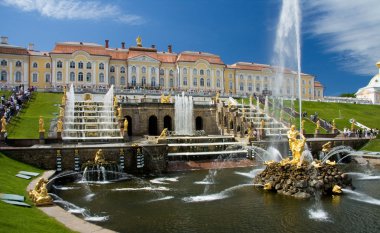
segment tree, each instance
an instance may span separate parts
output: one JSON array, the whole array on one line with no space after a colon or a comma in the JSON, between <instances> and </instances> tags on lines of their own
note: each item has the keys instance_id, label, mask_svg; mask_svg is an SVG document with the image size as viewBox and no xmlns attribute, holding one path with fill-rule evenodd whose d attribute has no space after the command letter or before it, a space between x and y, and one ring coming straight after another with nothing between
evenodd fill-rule
<instances>
[{"instance_id":1,"label":"tree","mask_svg":"<svg viewBox=\"0 0 380 233\"><path fill-rule=\"evenodd\" d=\"M340 97L349 97L356 98L355 94L353 93L343 93L338 96Z\"/></svg>"}]
</instances>

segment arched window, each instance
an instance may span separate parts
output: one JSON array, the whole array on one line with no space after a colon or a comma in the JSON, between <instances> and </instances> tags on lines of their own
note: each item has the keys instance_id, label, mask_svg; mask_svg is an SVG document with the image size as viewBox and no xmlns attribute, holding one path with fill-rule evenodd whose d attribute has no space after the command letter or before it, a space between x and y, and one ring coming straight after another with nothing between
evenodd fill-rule
<instances>
[{"instance_id":1,"label":"arched window","mask_svg":"<svg viewBox=\"0 0 380 233\"><path fill-rule=\"evenodd\" d=\"M248 91L251 92L252 92L252 83L249 83L248 86Z\"/></svg>"},{"instance_id":2,"label":"arched window","mask_svg":"<svg viewBox=\"0 0 380 233\"><path fill-rule=\"evenodd\" d=\"M200 78L200 86L203 87L204 85L204 78Z\"/></svg>"},{"instance_id":3,"label":"arched window","mask_svg":"<svg viewBox=\"0 0 380 233\"><path fill-rule=\"evenodd\" d=\"M80 72L78 74L78 80L79 82L83 82L83 74L84 73Z\"/></svg>"},{"instance_id":4,"label":"arched window","mask_svg":"<svg viewBox=\"0 0 380 233\"><path fill-rule=\"evenodd\" d=\"M146 77L144 75L142 78L142 86L145 86L146 84Z\"/></svg>"},{"instance_id":5,"label":"arched window","mask_svg":"<svg viewBox=\"0 0 380 233\"><path fill-rule=\"evenodd\" d=\"M1 74L1 80L0 81L7 81L7 72L6 71L2 71Z\"/></svg>"},{"instance_id":6,"label":"arched window","mask_svg":"<svg viewBox=\"0 0 380 233\"><path fill-rule=\"evenodd\" d=\"M1 62L1 66L7 66L7 61L6 60L2 60Z\"/></svg>"},{"instance_id":7,"label":"arched window","mask_svg":"<svg viewBox=\"0 0 380 233\"><path fill-rule=\"evenodd\" d=\"M63 64L62 61L58 61L57 64L57 68L62 68ZM20 64L20 66L21 66L21 65Z\"/></svg>"},{"instance_id":8,"label":"arched window","mask_svg":"<svg viewBox=\"0 0 380 233\"><path fill-rule=\"evenodd\" d=\"M202 68L200 71L200 75L204 75L204 70Z\"/></svg>"},{"instance_id":9,"label":"arched window","mask_svg":"<svg viewBox=\"0 0 380 233\"><path fill-rule=\"evenodd\" d=\"M169 83L169 87L174 87L174 82L173 78L170 78Z\"/></svg>"},{"instance_id":10,"label":"arched window","mask_svg":"<svg viewBox=\"0 0 380 233\"><path fill-rule=\"evenodd\" d=\"M187 82L187 77L184 77L183 80L183 85L186 86L187 86L188 80Z\"/></svg>"},{"instance_id":11,"label":"arched window","mask_svg":"<svg viewBox=\"0 0 380 233\"><path fill-rule=\"evenodd\" d=\"M15 77L16 75L15 81L17 82L21 82L21 75L22 75L20 71L17 71Z\"/></svg>"},{"instance_id":12,"label":"arched window","mask_svg":"<svg viewBox=\"0 0 380 233\"><path fill-rule=\"evenodd\" d=\"M240 75L240 79L243 79L244 78L243 75Z\"/></svg>"},{"instance_id":13,"label":"arched window","mask_svg":"<svg viewBox=\"0 0 380 233\"><path fill-rule=\"evenodd\" d=\"M242 81L240 84L240 91L244 91L244 85Z\"/></svg>"},{"instance_id":14,"label":"arched window","mask_svg":"<svg viewBox=\"0 0 380 233\"><path fill-rule=\"evenodd\" d=\"M232 74L229 74L229 78L232 79Z\"/></svg>"},{"instance_id":15,"label":"arched window","mask_svg":"<svg viewBox=\"0 0 380 233\"><path fill-rule=\"evenodd\" d=\"M197 75L197 69L193 69L193 75Z\"/></svg>"},{"instance_id":16,"label":"arched window","mask_svg":"<svg viewBox=\"0 0 380 233\"><path fill-rule=\"evenodd\" d=\"M193 79L193 86L197 86L197 78L195 76Z\"/></svg>"},{"instance_id":17,"label":"arched window","mask_svg":"<svg viewBox=\"0 0 380 233\"><path fill-rule=\"evenodd\" d=\"M45 81L46 83L50 83L50 74L45 74Z\"/></svg>"},{"instance_id":18,"label":"arched window","mask_svg":"<svg viewBox=\"0 0 380 233\"><path fill-rule=\"evenodd\" d=\"M160 78L159 83L160 86L164 86L165 85L164 82L164 78Z\"/></svg>"},{"instance_id":19,"label":"arched window","mask_svg":"<svg viewBox=\"0 0 380 233\"><path fill-rule=\"evenodd\" d=\"M233 82L231 80L229 83L229 88L230 90L233 89Z\"/></svg>"},{"instance_id":20,"label":"arched window","mask_svg":"<svg viewBox=\"0 0 380 233\"><path fill-rule=\"evenodd\" d=\"M125 78L123 75L120 79L120 85L125 85Z\"/></svg>"},{"instance_id":21,"label":"arched window","mask_svg":"<svg viewBox=\"0 0 380 233\"><path fill-rule=\"evenodd\" d=\"M219 77L220 77L220 70L217 70L216 72L216 76Z\"/></svg>"},{"instance_id":22,"label":"arched window","mask_svg":"<svg viewBox=\"0 0 380 233\"><path fill-rule=\"evenodd\" d=\"M132 73L136 73L136 67L134 66L132 66Z\"/></svg>"},{"instance_id":23,"label":"arched window","mask_svg":"<svg viewBox=\"0 0 380 233\"><path fill-rule=\"evenodd\" d=\"M62 81L62 73L63 72L59 71L57 73L57 81L60 81L58 82Z\"/></svg>"},{"instance_id":24,"label":"arched window","mask_svg":"<svg viewBox=\"0 0 380 233\"><path fill-rule=\"evenodd\" d=\"M83 69L83 62L80 61L78 64L78 68L81 69Z\"/></svg>"},{"instance_id":25,"label":"arched window","mask_svg":"<svg viewBox=\"0 0 380 233\"><path fill-rule=\"evenodd\" d=\"M159 73L160 75L164 75L165 74L165 70L164 69L160 69Z\"/></svg>"},{"instance_id":26,"label":"arched window","mask_svg":"<svg viewBox=\"0 0 380 233\"><path fill-rule=\"evenodd\" d=\"M37 73L33 73L32 76L32 82L38 82L38 74Z\"/></svg>"},{"instance_id":27,"label":"arched window","mask_svg":"<svg viewBox=\"0 0 380 233\"><path fill-rule=\"evenodd\" d=\"M183 74L186 75L187 73L187 69L185 68L183 68Z\"/></svg>"},{"instance_id":28,"label":"arched window","mask_svg":"<svg viewBox=\"0 0 380 233\"><path fill-rule=\"evenodd\" d=\"M16 62L16 67L21 67L22 65L23 64L19 61Z\"/></svg>"},{"instance_id":29,"label":"arched window","mask_svg":"<svg viewBox=\"0 0 380 233\"><path fill-rule=\"evenodd\" d=\"M46 63L45 67L48 69L52 67L51 66L50 63Z\"/></svg>"},{"instance_id":30,"label":"arched window","mask_svg":"<svg viewBox=\"0 0 380 233\"><path fill-rule=\"evenodd\" d=\"M220 80L221 79L217 79L217 86L219 89L221 85Z\"/></svg>"},{"instance_id":31,"label":"arched window","mask_svg":"<svg viewBox=\"0 0 380 233\"><path fill-rule=\"evenodd\" d=\"M104 64L102 63L99 64L99 69L102 70L104 70Z\"/></svg>"},{"instance_id":32,"label":"arched window","mask_svg":"<svg viewBox=\"0 0 380 233\"><path fill-rule=\"evenodd\" d=\"M75 73L74 72L70 72L70 81L73 82L75 81Z\"/></svg>"},{"instance_id":33,"label":"arched window","mask_svg":"<svg viewBox=\"0 0 380 233\"><path fill-rule=\"evenodd\" d=\"M156 82L155 77L152 77L151 80L151 86L154 87L156 86Z\"/></svg>"},{"instance_id":34,"label":"arched window","mask_svg":"<svg viewBox=\"0 0 380 233\"><path fill-rule=\"evenodd\" d=\"M264 81L268 81L268 77L264 77Z\"/></svg>"},{"instance_id":35,"label":"arched window","mask_svg":"<svg viewBox=\"0 0 380 233\"><path fill-rule=\"evenodd\" d=\"M87 62L86 67L87 69L91 69L92 67L92 66L91 62Z\"/></svg>"},{"instance_id":36,"label":"arched window","mask_svg":"<svg viewBox=\"0 0 380 233\"><path fill-rule=\"evenodd\" d=\"M113 76L111 76L109 80L109 84L111 85L115 85L115 77Z\"/></svg>"},{"instance_id":37,"label":"arched window","mask_svg":"<svg viewBox=\"0 0 380 233\"><path fill-rule=\"evenodd\" d=\"M169 72L169 76L173 76L174 74L173 70L170 70Z\"/></svg>"},{"instance_id":38,"label":"arched window","mask_svg":"<svg viewBox=\"0 0 380 233\"><path fill-rule=\"evenodd\" d=\"M260 81L260 77L258 76L256 76L256 81Z\"/></svg>"},{"instance_id":39,"label":"arched window","mask_svg":"<svg viewBox=\"0 0 380 233\"><path fill-rule=\"evenodd\" d=\"M151 70L151 74L155 74L155 70L156 71L154 67L152 67Z\"/></svg>"},{"instance_id":40,"label":"arched window","mask_svg":"<svg viewBox=\"0 0 380 233\"><path fill-rule=\"evenodd\" d=\"M113 66L110 67L110 72L113 73L115 72L115 67Z\"/></svg>"},{"instance_id":41,"label":"arched window","mask_svg":"<svg viewBox=\"0 0 380 233\"><path fill-rule=\"evenodd\" d=\"M104 82L104 75L105 74L101 73L99 75L99 82L102 83Z\"/></svg>"},{"instance_id":42,"label":"arched window","mask_svg":"<svg viewBox=\"0 0 380 233\"><path fill-rule=\"evenodd\" d=\"M92 76L91 78L91 73L87 73L86 76L86 80L87 82L91 82Z\"/></svg>"},{"instance_id":43,"label":"arched window","mask_svg":"<svg viewBox=\"0 0 380 233\"><path fill-rule=\"evenodd\" d=\"M136 86L136 76L132 76L132 86Z\"/></svg>"},{"instance_id":44,"label":"arched window","mask_svg":"<svg viewBox=\"0 0 380 233\"><path fill-rule=\"evenodd\" d=\"M142 73L146 73L146 67L143 66L141 69Z\"/></svg>"},{"instance_id":45,"label":"arched window","mask_svg":"<svg viewBox=\"0 0 380 233\"><path fill-rule=\"evenodd\" d=\"M210 76L211 74L211 72L208 68L207 72L207 76Z\"/></svg>"},{"instance_id":46,"label":"arched window","mask_svg":"<svg viewBox=\"0 0 380 233\"><path fill-rule=\"evenodd\" d=\"M72 61L70 63L70 68L75 68L75 63L76 62Z\"/></svg>"},{"instance_id":47,"label":"arched window","mask_svg":"<svg viewBox=\"0 0 380 233\"><path fill-rule=\"evenodd\" d=\"M211 80L208 78L206 82L207 87L210 87L211 85Z\"/></svg>"},{"instance_id":48,"label":"arched window","mask_svg":"<svg viewBox=\"0 0 380 233\"><path fill-rule=\"evenodd\" d=\"M250 74L248 77L249 82L250 81L252 80L252 76Z\"/></svg>"},{"instance_id":49,"label":"arched window","mask_svg":"<svg viewBox=\"0 0 380 233\"><path fill-rule=\"evenodd\" d=\"M125 67L121 67L120 69L120 73L125 73Z\"/></svg>"},{"instance_id":50,"label":"arched window","mask_svg":"<svg viewBox=\"0 0 380 233\"><path fill-rule=\"evenodd\" d=\"M256 85L256 92L260 92L260 84L258 82Z\"/></svg>"},{"instance_id":51,"label":"arched window","mask_svg":"<svg viewBox=\"0 0 380 233\"><path fill-rule=\"evenodd\" d=\"M38 68L38 65L35 61L32 66L34 68Z\"/></svg>"}]
</instances>

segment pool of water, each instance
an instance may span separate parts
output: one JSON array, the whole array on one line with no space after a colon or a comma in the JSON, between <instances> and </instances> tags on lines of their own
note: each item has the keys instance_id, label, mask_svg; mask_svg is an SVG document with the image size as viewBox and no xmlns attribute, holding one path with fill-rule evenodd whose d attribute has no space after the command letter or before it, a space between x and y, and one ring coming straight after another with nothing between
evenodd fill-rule
<instances>
[{"instance_id":1,"label":"pool of water","mask_svg":"<svg viewBox=\"0 0 380 233\"><path fill-rule=\"evenodd\" d=\"M314 198L307 200L298 200L293 198L266 192L252 184L253 176L261 169L257 167L213 170L203 170L183 172L175 172L158 177L134 178L118 182L101 184L69 183L62 186L55 186L54 192L62 199L56 202L64 204L69 211L75 214L106 228L121 232L281 232L380 232L380 227L378 223L380 218L380 169L355 166L345 168L353 179L353 184L357 188L353 191L345 190L345 195L332 197Z\"/></svg>"}]
</instances>

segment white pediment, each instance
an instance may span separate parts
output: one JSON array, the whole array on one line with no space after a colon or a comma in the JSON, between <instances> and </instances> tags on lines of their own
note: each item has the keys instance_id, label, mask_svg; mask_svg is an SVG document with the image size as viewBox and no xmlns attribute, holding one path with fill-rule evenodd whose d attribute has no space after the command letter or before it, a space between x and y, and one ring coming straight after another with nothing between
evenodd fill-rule
<instances>
[{"instance_id":1,"label":"white pediment","mask_svg":"<svg viewBox=\"0 0 380 233\"><path fill-rule=\"evenodd\" d=\"M132 58L128 59L128 61L144 62L157 63L159 63L159 61L155 59L148 56L147 56L141 55L143 56L139 56Z\"/></svg>"}]
</instances>

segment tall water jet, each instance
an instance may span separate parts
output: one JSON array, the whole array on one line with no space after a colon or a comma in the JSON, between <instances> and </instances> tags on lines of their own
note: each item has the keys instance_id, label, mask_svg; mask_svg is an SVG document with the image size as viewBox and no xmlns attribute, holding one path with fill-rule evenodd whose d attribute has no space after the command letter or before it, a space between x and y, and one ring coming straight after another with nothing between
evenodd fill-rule
<instances>
[{"instance_id":1,"label":"tall water jet","mask_svg":"<svg viewBox=\"0 0 380 233\"><path fill-rule=\"evenodd\" d=\"M114 111L113 106L114 91L114 87L112 84L110 88L104 97L103 104L103 110L102 115L104 123L103 125L102 123L102 128L106 130L110 130L113 129L113 123L114 123L112 115Z\"/></svg>"},{"instance_id":2,"label":"tall water jet","mask_svg":"<svg viewBox=\"0 0 380 233\"><path fill-rule=\"evenodd\" d=\"M72 83L71 85L68 93L66 93L66 102L65 111L64 130L71 129L72 129L72 124L68 123L74 121L74 114L75 108L74 110L75 104L75 98L74 87Z\"/></svg>"},{"instance_id":3,"label":"tall water jet","mask_svg":"<svg viewBox=\"0 0 380 233\"><path fill-rule=\"evenodd\" d=\"M179 95L175 96L175 133L178 135L193 135L193 101L192 96L185 96L184 92L182 92L182 96Z\"/></svg>"},{"instance_id":4,"label":"tall water jet","mask_svg":"<svg viewBox=\"0 0 380 233\"><path fill-rule=\"evenodd\" d=\"M301 14L299 0L282 0L282 6L278 24L276 34L273 63L277 65L278 67L273 88L273 94L277 96L281 96L285 93L290 94L292 98L295 92L293 88L297 85L294 84L290 86L285 87L287 90L282 89L285 77L285 73L289 73L286 69L286 67L297 71L298 78L298 95L299 99L300 127L301 129L302 111L301 79L301 57L300 34Z\"/></svg>"}]
</instances>

